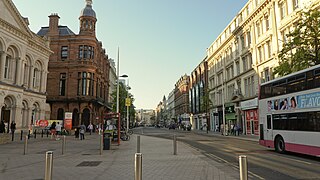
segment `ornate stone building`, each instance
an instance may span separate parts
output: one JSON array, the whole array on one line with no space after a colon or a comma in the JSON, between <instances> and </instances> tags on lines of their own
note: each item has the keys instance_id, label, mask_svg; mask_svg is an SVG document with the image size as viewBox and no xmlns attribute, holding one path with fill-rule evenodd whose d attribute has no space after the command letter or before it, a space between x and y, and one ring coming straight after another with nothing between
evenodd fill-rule
<instances>
[{"instance_id":1,"label":"ornate stone building","mask_svg":"<svg viewBox=\"0 0 320 180\"><path fill-rule=\"evenodd\" d=\"M79 34L75 34L66 26L59 25L59 18L58 14L51 14L49 17L49 26L40 28L38 35L50 38L50 48L54 53L50 56L49 65L48 86L49 87L47 101L50 105L51 109L50 119L56 119L63 120L65 112L72 112L72 121L73 127L83 123L87 125L91 122L95 124L101 122L103 115L111 108L108 101L109 95L109 74L110 62L105 50L102 46L102 42L98 41L96 37L96 24L97 20L95 11L92 8L92 0L86 0L85 8L81 10L79 21Z\"/></svg>"},{"instance_id":2,"label":"ornate stone building","mask_svg":"<svg viewBox=\"0 0 320 180\"><path fill-rule=\"evenodd\" d=\"M27 129L30 124L35 122L36 120L49 118L50 109L46 101L46 94L47 90L46 86L48 70L48 63L49 57L52 52L49 48L48 40L46 38L42 38L31 31L28 26L28 19L21 16L18 10L11 0L1 0L0 3L0 109L1 107L0 114L1 118L6 124L6 131L7 131L11 122L15 121L18 129Z\"/></svg>"},{"instance_id":3,"label":"ornate stone building","mask_svg":"<svg viewBox=\"0 0 320 180\"><path fill-rule=\"evenodd\" d=\"M245 134L259 135L258 108L258 96L259 84L274 79L273 69L278 65L278 53L281 51L282 45L286 40L286 34L293 29L294 24L298 19L298 12L305 8L315 7L319 6L319 0L249 0L246 4L209 47L207 50L207 55L210 96L211 100L214 104L214 108L211 111L212 116L219 124L223 124L223 117L225 117L225 121L229 126L236 124L241 126Z\"/></svg>"},{"instance_id":4,"label":"ornate stone building","mask_svg":"<svg viewBox=\"0 0 320 180\"><path fill-rule=\"evenodd\" d=\"M191 119L193 126L194 129L201 129L205 130L207 129L202 128L206 124L205 128L211 129L211 124L210 120L209 111L208 92L208 68L206 58L206 56L197 67L191 72L190 77L190 88L188 94L189 92L189 106L191 114Z\"/></svg>"},{"instance_id":5,"label":"ornate stone building","mask_svg":"<svg viewBox=\"0 0 320 180\"><path fill-rule=\"evenodd\" d=\"M174 103L175 121L178 123L183 123L188 124L190 123L190 119L189 114L190 113L189 106L189 96L188 92L190 83L190 78L189 76L185 74L186 75L181 76L181 78L176 82L174 92Z\"/></svg>"}]
</instances>

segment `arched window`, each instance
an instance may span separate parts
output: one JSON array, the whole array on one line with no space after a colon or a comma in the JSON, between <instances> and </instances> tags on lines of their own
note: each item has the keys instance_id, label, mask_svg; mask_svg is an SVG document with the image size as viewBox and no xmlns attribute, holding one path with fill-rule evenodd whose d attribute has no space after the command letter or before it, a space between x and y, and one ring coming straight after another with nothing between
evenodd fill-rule
<instances>
[{"instance_id":1,"label":"arched window","mask_svg":"<svg viewBox=\"0 0 320 180\"><path fill-rule=\"evenodd\" d=\"M23 84L26 88L27 87L29 83L30 69L30 65L31 59L27 56L25 61L23 63L24 75Z\"/></svg>"},{"instance_id":2,"label":"arched window","mask_svg":"<svg viewBox=\"0 0 320 180\"><path fill-rule=\"evenodd\" d=\"M64 109L60 108L58 110L57 116L57 120L64 120Z\"/></svg>"},{"instance_id":3,"label":"arched window","mask_svg":"<svg viewBox=\"0 0 320 180\"><path fill-rule=\"evenodd\" d=\"M12 71L13 73L13 65L14 67L13 63L14 53L12 49L10 48L9 47L5 61L4 74L4 78L9 80L13 80Z\"/></svg>"},{"instance_id":4,"label":"arched window","mask_svg":"<svg viewBox=\"0 0 320 180\"><path fill-rule=\"evenodd\" d=\"M40 62L37 61L34 69L33 80L33 88L40 90L38 89L40 89L41 75L41 66Z\"/></svg>"}]
</instances>

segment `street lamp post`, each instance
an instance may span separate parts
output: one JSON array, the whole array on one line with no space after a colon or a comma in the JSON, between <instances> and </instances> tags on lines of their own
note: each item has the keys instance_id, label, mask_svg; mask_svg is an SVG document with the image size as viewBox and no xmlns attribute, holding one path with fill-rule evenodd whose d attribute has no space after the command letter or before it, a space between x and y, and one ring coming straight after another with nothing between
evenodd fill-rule
<instances>
[{"instance_id":1,"label":"street lamp post","mask_svg":"<svg viewBox=\"0 0 320 180\"><path fill-rule=\"evenodd\" d=\"M119 46L118 48L118 53L117 68L117 90L116 105L116 112L118 116L118 129L117 127L118 131L118 145L120 145L120 124L121 126L120 121L119 105L119 77L123 77L124 78L128 77L128 76L124 74L125 75L119 76L119 71L120 67L119 66Z\"/></svg>"}]
</instances>

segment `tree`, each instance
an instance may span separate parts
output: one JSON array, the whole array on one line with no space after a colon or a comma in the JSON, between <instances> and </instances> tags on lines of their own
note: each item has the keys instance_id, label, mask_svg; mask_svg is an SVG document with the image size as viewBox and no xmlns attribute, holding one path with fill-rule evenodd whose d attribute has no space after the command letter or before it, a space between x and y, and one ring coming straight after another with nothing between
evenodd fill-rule
<instances>
[{"instance_id":1,"label":"tree","mask_svg":"<svg viewBox=\"0 0 320 180\"><path fill-rule=\"evenodd\" d=\"M134 119L135 115L135 111L134 108L135 108L133 104L134 100L134 98L132 94L128 92L127 87L122 83L120 83L119 86L119 111L121 115L121 117L126 117L126 109L127 109L125 105L125 100L127 97L128 96L131 100L131 104L129 114L131 120ZM117 90L114 90L111 95L113 98L112 107L112 111L115 112L116 112L117 100Z\"/></svg>"},{"instance_id":2,"label":"tree","mask_svg":"<svg viewBox=\"0 0 320 180\"><path fill-rule=\"evenodd\" d=\"M286 35L288 41L284 43L283 48L279 54L279 66L274 69L274 73L280 75L278 76L283 76L315 65L320 64L320 59L319 55L320 47L320 12L317 10L310 10L305 12L301 11L300 14L300 18L295 26L295 28L293 31Z\"/></svg>"}]
</instances>

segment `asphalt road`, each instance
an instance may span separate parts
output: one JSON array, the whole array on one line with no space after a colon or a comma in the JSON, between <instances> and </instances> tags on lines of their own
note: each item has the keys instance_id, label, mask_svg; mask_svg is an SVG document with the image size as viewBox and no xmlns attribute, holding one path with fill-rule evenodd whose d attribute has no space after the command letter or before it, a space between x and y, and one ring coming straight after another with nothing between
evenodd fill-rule
<instances>
[{"instance_id":1,"label":"asphalt road","mask_svg":"<svg viewBox=\"0 0 320 180\"><path fill-rule=\"evenodd\" d=\"M170 130L161 128L146 127L148 128L137 128L134 130L136 134L141 134L145 135L172 139L174 133L176 135L178 140L189 145L205 155L208 161L212 161L219 162L221 170L227 170L226 168L239 169L239 155L243 155L247 156L248 164L248 174L250 179L286 180L301 179L320 179L320 158L292 153L281 154L277 153L273 150L259 145L258 142L217 135L209 135L186 131L176 130Z\"/></svg>"}]
</instances>

